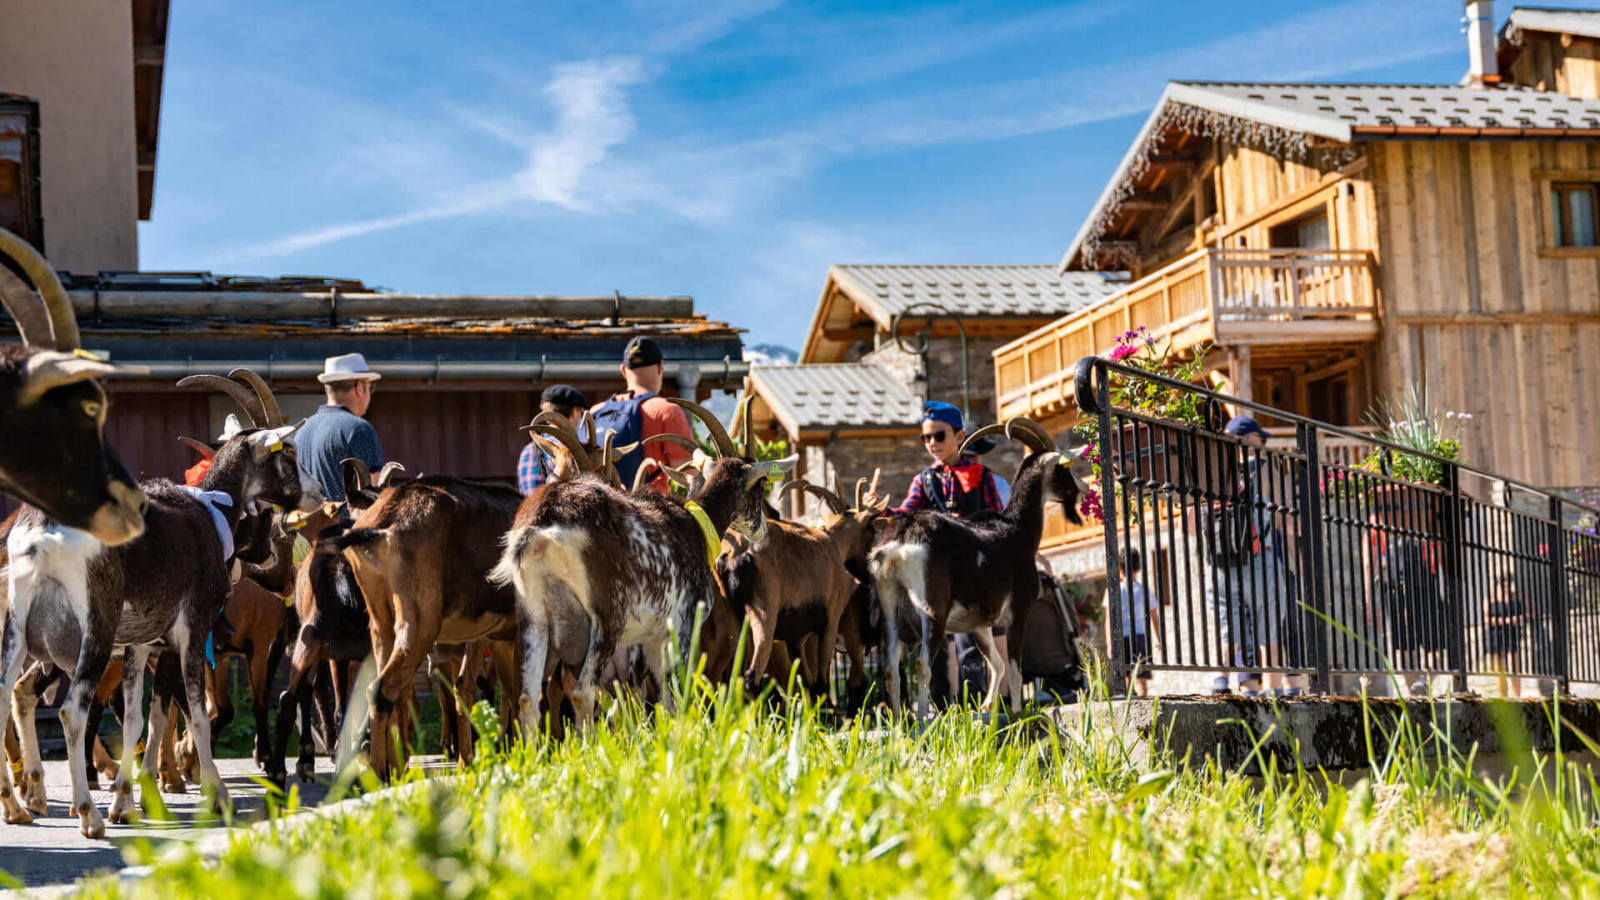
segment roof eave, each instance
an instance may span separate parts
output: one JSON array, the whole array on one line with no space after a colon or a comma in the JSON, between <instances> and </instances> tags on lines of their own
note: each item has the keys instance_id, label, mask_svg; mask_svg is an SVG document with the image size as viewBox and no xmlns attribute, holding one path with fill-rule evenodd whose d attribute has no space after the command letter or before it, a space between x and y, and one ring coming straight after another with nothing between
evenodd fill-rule
<instances>
[{"instance_id":1,"label":"roof eave","mask_svg":"<svg viewBox=\"0 0 1600 900\"><path fill-rule=\"evenodd\" d=\"M1252 120L1283 129L1316 135L1340 142L1350 142L1352 132L1349 124L1334 118L1306 115L1217 94L1199 86L1175 81L1169 82L1158 102L1085 219L1059 264L1059 272L1066 273L1081 250L1102 210L1114 200L1118 187L1138 158L1142 149L1150 139L1168 104L1177 102L1225 115Z\"/></svg>"}]
</instances>

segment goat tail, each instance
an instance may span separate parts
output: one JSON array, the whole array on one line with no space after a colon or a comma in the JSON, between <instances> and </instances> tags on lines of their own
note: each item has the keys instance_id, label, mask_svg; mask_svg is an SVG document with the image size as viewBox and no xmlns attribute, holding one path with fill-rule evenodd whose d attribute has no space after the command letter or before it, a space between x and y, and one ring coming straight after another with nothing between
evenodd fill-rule
<instances>
[{"instance_id":1,"label":"goat tail","mask_svg":"<svg viewBox=\"0 0 1600 900\"><path fill-rule=\"evenodd\" d=\"M897 607L903 598L920 611L925 611L928 605L926 588L929 554L927 546L912 543L892 542L876 548L872 553L869 564L881 601Z\"/></svg>"},{"instance_id":2,"label":"goat tail","mask_svg":"<svg viewBox=\"0 0 1600 900\"><path fill-rule=\"evenodd\" d=\"M498 564L489 572L488 579L490 583L500 587L513 585L520 568L520 562L524 553L532 542L536 530L529 525L511 529L502 539L504 551Z\"/></svg>"},{"instance_id":3,"label":"goat tail","mask_svg":"<svg viewBox=\"0 0 1600 900\"><path fill-rule=\"evenodd\" d=\"M488 575L489 581L498 586L513 586L519 597L530 597L530 586L553 581L564 584L582 599L586 598L588 582L584 554L588 546L588 536L583 530L565 526L530 526L515 527L503 537L504 551L500 560Z\"/></svg>"}]
</instances>

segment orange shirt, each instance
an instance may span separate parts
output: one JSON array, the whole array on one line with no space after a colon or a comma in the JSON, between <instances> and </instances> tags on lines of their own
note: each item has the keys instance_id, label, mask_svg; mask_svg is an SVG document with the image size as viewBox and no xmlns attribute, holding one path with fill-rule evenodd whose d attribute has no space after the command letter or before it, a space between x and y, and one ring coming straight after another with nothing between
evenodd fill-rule
<instances>
[{"instance_id":1,"label":"orange shirt","mask_svg":"<svg viewBox=\"0 0 1600 900\"><path fill-rule=\"evenodd\" d=\"M640 407L641 438L664 433L676 434L694 441L694 435L685 411L664 398L658 396L647 399ZM675 444L666 442L653 442L644 446L643 451L646 457L655 459L663 465L676 466L689 459L691 452ZM668 491L670 483L664 475L657 474L650 482L651 487L662 492ZM616 395L613 399L629 397L630 391ZM593 410L598 410L602 404L596 404Z\"/></svg>"}]
</instances>

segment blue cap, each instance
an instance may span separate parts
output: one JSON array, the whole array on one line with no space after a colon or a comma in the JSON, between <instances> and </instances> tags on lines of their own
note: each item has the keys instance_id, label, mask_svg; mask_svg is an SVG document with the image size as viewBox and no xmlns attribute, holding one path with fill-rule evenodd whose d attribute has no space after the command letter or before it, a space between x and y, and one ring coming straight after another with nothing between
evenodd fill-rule
<instances>
[{"instance_id":1,"label":"blue cap","mask_svg":"<svg viewBox=\"0 0 1600 900\"><path fill-rule=\"evenodd\" d=\"M937 421L949 425L956 431L964 431L964 422L962 413L960 409L951 404L937 401L929 401L922 406L922 421Z\"/></svg>"},{"instance_id":2,"label":"blue cap","mask_svg":"<svg viewBox=\"0 0 1600 900\"><path fill-rule=\"evenodd\" d=\"M1231 419L1225 428L1226 434L1243 437L1253 434L1260 434L1265 438L1270 436L1252 416L1240 414Z\"/></svg>"}]
</instances>

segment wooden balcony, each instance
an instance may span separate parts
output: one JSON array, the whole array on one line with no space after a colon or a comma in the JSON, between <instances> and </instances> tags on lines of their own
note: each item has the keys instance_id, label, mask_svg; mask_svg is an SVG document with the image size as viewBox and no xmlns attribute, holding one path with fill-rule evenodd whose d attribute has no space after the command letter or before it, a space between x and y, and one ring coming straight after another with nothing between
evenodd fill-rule
<instances>
[{"instance_id":1,"label":"wooden balcony","mask_svg":"<svg viewBox=\"0 0 1600 900\"><path fill-rule=\"evenodd\" d=\"M999 419L1023 414L1038 418L1060 414L1072 406L1072 367L1080 357L1105 354L1116 345L1116 337L1141 324L1180 353L1204 342L1225 346L1250 345L1258 369L1272 366L1274 358L1301 359L1311 350L1369 342L1378 337L1374 267L1370 252L1353 250L1251 249L1208 248L1191 254L1134 283L1115 297L1062 319L994 351Z\"/></svg>"}]
</instances>

